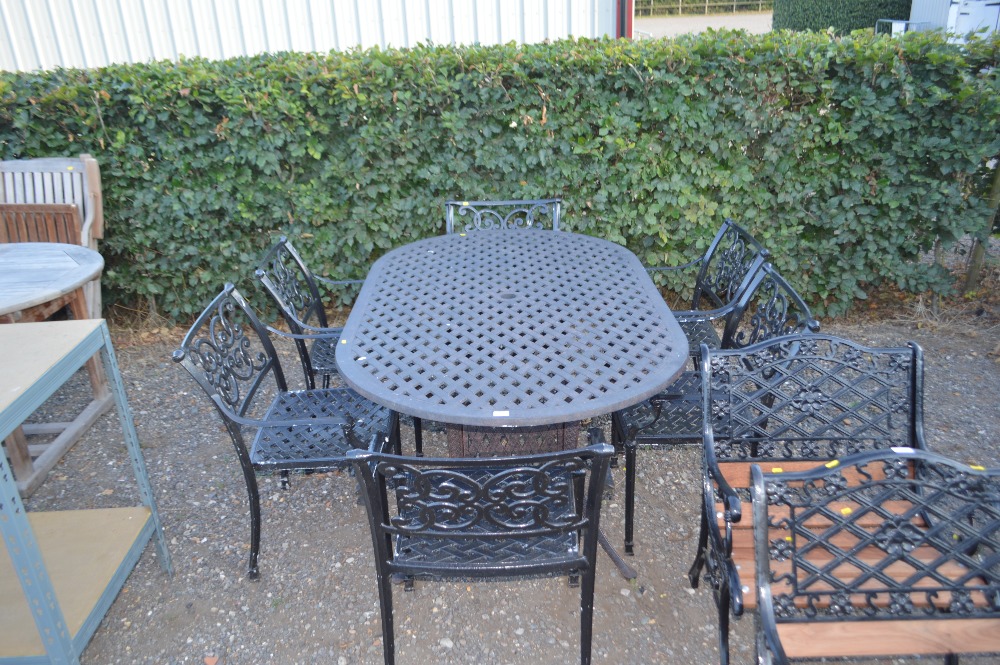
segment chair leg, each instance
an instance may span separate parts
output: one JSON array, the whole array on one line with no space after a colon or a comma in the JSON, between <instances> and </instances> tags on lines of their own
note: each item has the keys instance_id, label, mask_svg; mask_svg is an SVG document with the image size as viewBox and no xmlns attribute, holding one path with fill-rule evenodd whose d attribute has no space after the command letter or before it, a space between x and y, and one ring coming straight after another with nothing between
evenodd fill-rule
<instances>
[{"instance_id":1,"label":"chair leg","mask_svg":"<svg viewBox=\"0 0 1000 665\"><path fill-rule=\"evenodd\" d=\"M614 448L614 452L609 463L609 468L618 468L618 456L619 452L622 448L622 444L620 430L617 420L616 415L612 413L611 426L611 444Z\"/></svg>"},{"instance_id":2,"label":"chair leg","mask_svg":"<svg viewBox=\"0 0 1000 665\"><path fill-rule=\"evenodd\" d=\"M944 665L959 665L959 654L946 654L945 658Z\"/></svg>"},{"instance_id":3,"label":"chair leg","mask_svg":"<svg viewBox=\"0 0 1000 665\"><path fill-rule=\"evenodd\" d=\"M391 584L391 578L380 573L377 576L380 605L383 640L383 652L385 665L394 665L394 635L393 612L393 602Z\"/></svg>"},{"instance_id":4,"label":"chair leg","mask_svg":"<svg viewBox=\"0 0 1000 665\"><path fill-rule=\"evenodd\" d=\"M261 537L261 511L257 479L252 467L244 466L243 470L248 493L251 527L251 536L249 562L247 577L251 580L259 579L258 561Z\"/></svg>"},{"instance_id":5,"label":"chair leg","mask_svg":"<svg viewBox=\"0 0 1000 665\"><path fill-rule=\"evenodd\" d=\"M717 597L718 603L719 631L719 647L720 665L729 665L729 630L730 608L730 590L727 582L724 581Z\"/></svg>"},{"instance_id":6,"label":"chair leg","mask_svg":"<svg viewBox=\"0 0 1000 665\"><path fill-rule=\"evenodd\" d=\"M591 664L592 648L593 600L595 584L595 566L590 566L583 576L581 588L581 655L580 659L581 665L587 665Z\"/></svg>"},{"instance_id":7,"label":"chair leg","mask_svg":"<svg viewBox=\"0 0 1000 665\"><path fill-rule=\"evenodd\" d=\"M423 457L422 425L422 421L420 418L412 417L413 425L415 444L415 457Z\"/></svg>"},{"instance_id":8,"label":"chair leg","mask_svg":"<svg viewBox=\"0 0 1000 665\"><path fill-rule=\"evenodd\" d=\"M634 505L635 499L636 455L637 444L635 439L625 442L625 474L626 478L625 487L625 514L624 537L624 550L627 555L633 555L634 535Z\"/></svg>"},{"instance_id":9,"label":"chair leg","mask_svg":"<svg viewBox=\"0 0 1000 665\"><path fill-rule=\"evenodd\" d=\"M709 526L708 517L705 511L705 506L703 501L701 518L700 529L695 558L689 570L688 577L692 588L698 588L700 575L704 568L707 551L708 530Z\"/></svg>"}]
</instances>

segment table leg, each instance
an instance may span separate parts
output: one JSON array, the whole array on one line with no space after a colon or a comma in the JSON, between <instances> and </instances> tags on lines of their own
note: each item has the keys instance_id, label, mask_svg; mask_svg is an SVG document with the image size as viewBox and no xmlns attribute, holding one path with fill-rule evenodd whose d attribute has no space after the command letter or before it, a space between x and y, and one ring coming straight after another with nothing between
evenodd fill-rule
<instances>
[{"instance_id":1,"label":"table leg","mask_svg":"<svg viewBox=\"0 0 1000 665\"><path fill-rule=\"evenodd\" d=\"M87 361L86 367L92 387L95 401L107 398L110 394L105 373L96 355ZM89 319L89 313L82 286L74 291L68 304L73 318L77 320Z\"/></svg>"},{"instance_id":2,"label":"table leg","mask_svg":"<svg viewBox=\"0 0 1000 665\"><path fill-rule=\"evenodd\" d=\"M16 479L25 479L31 476L33 471L33 466L28 446L27 440L22 427L19 426L3 441Z\"/></svg>"}]
</instances>

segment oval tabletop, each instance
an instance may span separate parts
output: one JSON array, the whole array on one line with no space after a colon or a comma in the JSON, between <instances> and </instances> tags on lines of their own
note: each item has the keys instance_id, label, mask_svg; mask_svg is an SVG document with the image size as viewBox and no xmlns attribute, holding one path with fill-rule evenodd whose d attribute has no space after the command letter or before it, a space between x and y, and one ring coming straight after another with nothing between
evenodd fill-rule
<instances>
[{"instance_id":1,"label":"oval tabletop","mask_svg":"<svg viewBox=\"0 0 1000 665\"><path fill-rule=\"evenodd\" d=\"M104 260L98 252L81 246L68 244L27 242L25 243L0 243L0 315L22 310L51 301L76 289L100 275L104 266Z\"/></svg>"},{"instance_id":2,"label":"oval tabletop","mask_svg":"<svg viewBox=\"0 0 1000 665\"><path fill-rule=\"evenodd\" d=\"M343 331L336 357L343 380L365 397L405 414L454 424L489 426L531 426L577 421L638 403L672 383L688 361L688 344L681 329L638 259L628 249L598 238L557 231L510 230L451 234L418 241L387 253L373 265Z\"/></svg>"}]
</instances>

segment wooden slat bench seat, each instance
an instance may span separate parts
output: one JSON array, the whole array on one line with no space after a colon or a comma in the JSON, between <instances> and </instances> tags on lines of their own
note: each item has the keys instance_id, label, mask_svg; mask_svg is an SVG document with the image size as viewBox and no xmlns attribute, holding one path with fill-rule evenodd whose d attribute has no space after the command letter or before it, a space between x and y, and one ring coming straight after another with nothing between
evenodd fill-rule
<instances>
[{"instance_id":1,"label":"wooden slat bench seat","mask_svg":"<svg viewBox=\"0 0 1000 665\"><path fill-rule=\"evenodd\" d=\"M748 557L745 547L734 548L734 559L741 561L741 580L748 578L753 565L760 628L757 632L757 653L761 663L785 663L799 659L923 655L945 656L945 663L957 664L959 654L1000 654L1000 469L987 470L962 464L925 451L898 448L857 454L807 472L769 474L756 467L752 473L752 510L753 557Z\"/></svg>"}]
</instances>

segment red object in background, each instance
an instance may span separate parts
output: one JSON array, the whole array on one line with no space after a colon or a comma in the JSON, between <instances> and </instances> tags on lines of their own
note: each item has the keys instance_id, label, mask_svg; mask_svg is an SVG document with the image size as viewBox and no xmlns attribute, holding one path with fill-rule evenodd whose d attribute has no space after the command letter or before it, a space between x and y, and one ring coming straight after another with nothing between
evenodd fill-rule
<instances>
[{"instance_id":1,"label":"red object in background","mask_svg":"<svg viewBox=\"0 0 1000 665\"><path fill-rule=\"evenodd\" d=\"M617 27L616 32L616 37L631 39L633 34L634 0L619 0L618 14L616 23Z\"/></svg>"}]
</instances>

